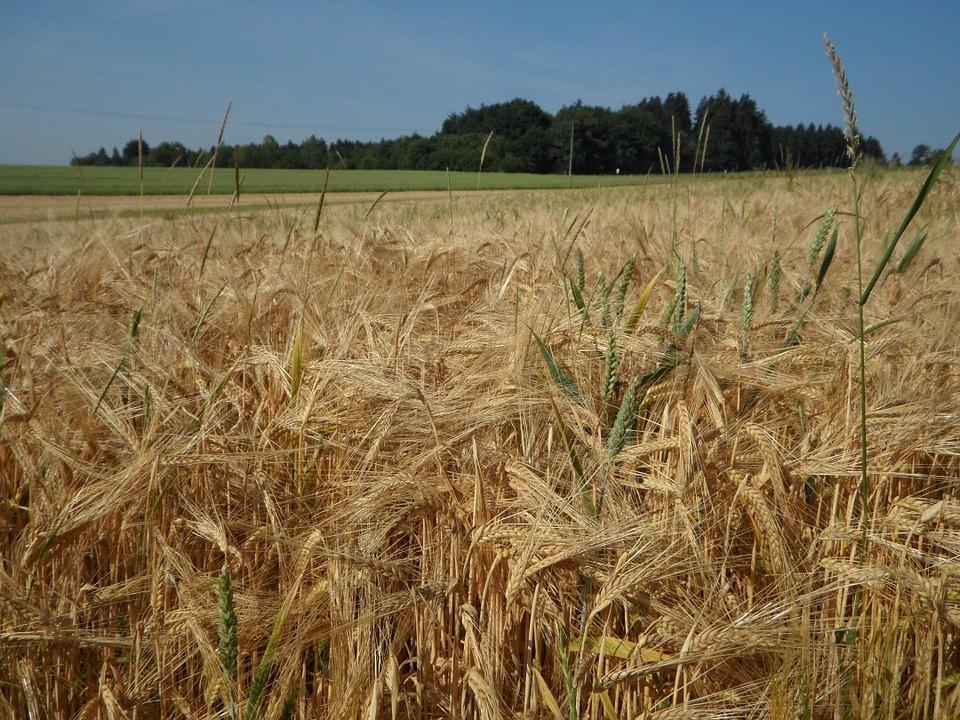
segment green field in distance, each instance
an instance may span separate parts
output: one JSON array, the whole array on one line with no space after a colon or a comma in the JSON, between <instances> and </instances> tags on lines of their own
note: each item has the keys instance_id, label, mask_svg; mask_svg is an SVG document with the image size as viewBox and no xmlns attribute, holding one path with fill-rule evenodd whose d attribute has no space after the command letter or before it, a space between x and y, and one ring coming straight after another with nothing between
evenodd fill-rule
<instances>
[{"instance_id":1,"label":"green field in distance","mask_svg":"<svg viewBox=\"0 0 960 720\"><path fill-rule=\"evenodd\" d=\"M139 195L138 167L0 165L0 195L114 195ZM448 173L441 171L409 170L356 170L332 169L328 188L330 192L371 191L448 190ZM323 188L325 171L321 170L250 169L241 171L241 194L320 192ZM199 175L200 169L146 167L144 171L144 195L184 195L190 192ZM526 189L571 187L571 178L556 174L482 173L479 179L479 189ZM572 186L580 188L589 187L635 185L659 179L652 176L609 176L573 175ZM219 168L213 172L212 193L233 195L235 182L233 168ZM478 188L478 175L474 172L449 172L449 186L454 190L474 190ZM209 179L208 172L197 187L197 194L207 194Z\"/></svg>"}]
</instances>

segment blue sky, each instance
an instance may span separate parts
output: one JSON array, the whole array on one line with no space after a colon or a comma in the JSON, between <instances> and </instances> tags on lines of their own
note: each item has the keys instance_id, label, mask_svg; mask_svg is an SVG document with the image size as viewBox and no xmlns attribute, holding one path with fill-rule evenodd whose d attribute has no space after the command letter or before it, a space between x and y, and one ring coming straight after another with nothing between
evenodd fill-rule
<instances>
[{"instance_id":1,"label":"blue sky","mask_svg":"<svg viewBox=\"0 0 960 720\"><path fill-rule=\"evenodd\" d=\"M2 0L0 14L0 163L65 164L73 147L78 154L122 144L142 127L148 142L178 139L193 147L212 145L226 101L235 100L225 142L247 142L271 133L282 142L310 135L370 139L437 130L447 114L467 107L524 96L551 112L576 100L617 108L645 97L683 89L694 107L701 97L723 87L733 94L750 93L775 124L840 122L840 108L820 36L829 31L848 69L863 132L877 136L888 153L907 154L919 142L943 147L960 128L960 2L828 2L808 0L789 2L536 2L276 2L156 0L61 2Z\"/></svg>"}]
</instances>

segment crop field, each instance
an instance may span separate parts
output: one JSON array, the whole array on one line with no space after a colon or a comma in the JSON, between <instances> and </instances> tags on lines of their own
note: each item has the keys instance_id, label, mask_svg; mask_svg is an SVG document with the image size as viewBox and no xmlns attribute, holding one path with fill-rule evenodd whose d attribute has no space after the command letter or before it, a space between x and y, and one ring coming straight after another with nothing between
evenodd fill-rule
<instances>
[{"instance_id":1,"label":"crop field","mask_svg":"<svg viewBox=\"0 0 960 720\"><path fill-rule=\"evenodd\" d=\"M243 195L238 199L223 195L199 195L192 198L183 195L125 196L0 196L0 224L26 224L54 221L94 221L100 219L150 218L169 219L201 214L224 215L233 218L255 212L285 210L316 211L322 202L325 213L334 205L348 205L360 207L362 212L381 204L416 203L426 200L458 201L475 191L404 191L398 192L277 193L254 195ZM484 198L492 198L510 194L530 196L546 193L577 193L577 190L539 190L522 191L498 190L483 191Z\"/></svg>"},{"instance_id":2,"label":"crop field","mask_svg":"<svg viewBox=\"0 0 960 720\"><path fill-rule=\"evenodd\" d=\"M906 229L875 284L867 285L926 174L860 169L856 193L847 173L668 179L643 186L554 192L472 193L326 205L142 218L107 213L0 225L0 350L0 716L29 718L552 718L947 718L960 716L960 177L947 167ZM103 186L130 193L130 176L102 176ZM75 192L73 169L63 172L63 192ZM858 275L857 227L862 234L862 271Z\"/></svg>"},{"instance_id":3,"label":"crop field","mask_svg":"<svg viewBox=\"0 0 960 720\"><path fill-rule=\"evenodd\" d=\"M336 168L331 170L328 186L330 192L434 190L516 189L614 186L642 184L659 181L656 177L630 176L552 175L505 173L449 172L416 170L361 170ZM139 171L138 167L50 166L0 165L0 195L140 195ZM218 168L204 174L197 184L201 168L175 168L145 167L143 189L146 195L187 195L196 183L197 193L234 194L236 185L234 168ZM327 174L322 170L240 169L242 194L321 192Z\"/></svg>"}]
</instances>

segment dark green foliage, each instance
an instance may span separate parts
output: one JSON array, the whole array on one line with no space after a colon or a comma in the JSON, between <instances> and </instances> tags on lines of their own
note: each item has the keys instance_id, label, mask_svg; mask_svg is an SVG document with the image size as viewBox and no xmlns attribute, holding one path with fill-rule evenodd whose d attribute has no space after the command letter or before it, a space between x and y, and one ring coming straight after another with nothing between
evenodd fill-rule
<instances>
[{"instance_id":1,"label":"dark green foliage","mask_svg":"<svg viewBox=\"0 0 960 720\"><path fill-rule=\"evenodd\" d=\"M772 165L772 126L752 98L745 93L737 101L722 89L714 95L703 99L698 107L696 126L698 130L704 122L709 123L710 133L704 159L704 167L707 171L746 170Z\"/></svg>"},{"instance_id":2,"label":"dark green foliage","mask_svg":"<svg viewBox=\"0 0 960 720\"><path fill-rule=\"evenodd\" d=\"M849 162L846 152L846 140L842 128L831 125L800 125L794 126L781 126L772 128L771 141L775 150L772 167L783 168L809 168L846 167ZM886 159L878 139L872 137L861 138L861 150L864 156L882 162Z\"/></svg>"},{"instance_id":3,"label":"dark green foliage","mask_svg":"<svg viewBox=\"0 0 960 720\"><path fill-rule=\"evenodd\" d=\"M493 134L484 159L485 172L566 173L570 163L570 127L574 130L572 167L574 174L638 174L672 172L677 161L681 172L693 171L698 138L709 135L702 167L707 171L729 171L784 167L816 167L847 166L843 130L832 126L773 126L748 94L735 99L722 90L701 100L694 116L687 96L677 91L662 98L655 96L622 106L619 110L577 102L549 114L533 102L519 98L448 115L440 131L428 137L417 134L366 142L338 139L330 143L313 135L300 143L288 141L282 145L270 134L257 143L218 146L218 163L223 167L299 169L321 169L329 165L357 169L382 169L475 171L487 136ZM192 150L177 142L162 142L153 147L144 142L144 165L158 167L200 167L208 160L214 148ZM74 159L72 165L138 165L138 140L131 140L111 156L104 149ZM861 148L865 156L884 161L883 149L875 138L863 138ZM921 145L918 163L928 157L931 151Z\"/></svg>"}]
</instances>

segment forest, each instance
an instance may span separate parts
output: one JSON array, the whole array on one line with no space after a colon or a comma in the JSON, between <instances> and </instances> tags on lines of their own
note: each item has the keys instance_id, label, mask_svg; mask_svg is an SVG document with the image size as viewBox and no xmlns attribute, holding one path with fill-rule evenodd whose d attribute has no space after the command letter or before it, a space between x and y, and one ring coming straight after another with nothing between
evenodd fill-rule
<instances>
[{"instance_id":1,"label":"forest","mask_svg":"<svg viewBox=\"0 0 960 720\"><path fill-rule=\"evenodd\" d=\"M108 153L105 148L71 160L74 165L139 165L167 167L202 165L210 161L216 149L216 164L221 167L311 169L334 167L365 169L477 170L483 158L483 170L509 172L597 174L639 174L672 172L678 162L680 172L712 172L774 169L846 167L844 131L836 125L773 125L748 93L735 98L722 89L700 101L693 112L684 92L646 98L615 110L578 101L551 114L532 101L519 98L449 114L439 131L429 137L417 134L375 141L328 140L312 135L298 143L291 141L281 144L273 135L266 135L261 142L193 149L173 140L152 144L135 138ZM864 156L885 164L887 159L878 139L864 136L862 146ZM924 164L932 151L919 145L912 158L913 164ZM890 163L900 164L898 155Z\"/></svg>"}]
</instances>

